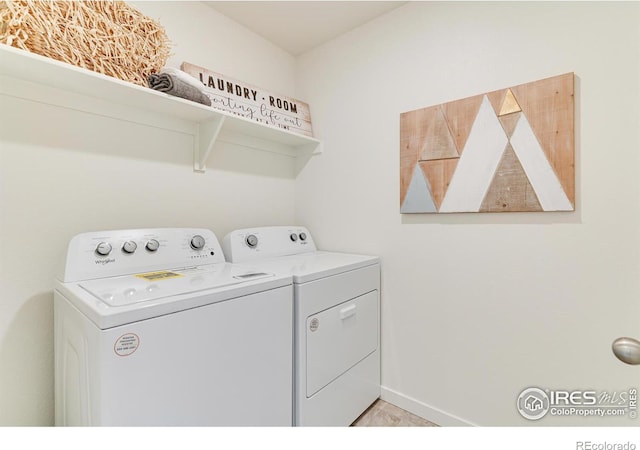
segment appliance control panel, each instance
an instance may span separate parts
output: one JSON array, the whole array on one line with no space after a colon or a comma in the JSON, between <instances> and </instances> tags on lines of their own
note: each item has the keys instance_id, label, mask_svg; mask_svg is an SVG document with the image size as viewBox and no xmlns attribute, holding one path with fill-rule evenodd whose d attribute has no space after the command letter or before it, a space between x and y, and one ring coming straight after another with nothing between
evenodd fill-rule
<instances>
[{"instance_id":1,"label":"appliance control panel","mask_svg":"<svg viewBox=\"0 0 640 450\"><path fill-rule=\"evenodd\" d=\"M74 236L69 244L60 280L66 282L93 279L196 266L225 262L222 249L216 236L211 230L195 228L159 228L157 229L138 229L92 232L85 233Z\"/></svg>"},{"instance_id":2,"label":"appliance control panel","mask_svg":"<svg viewBox=\"0 0 640 450\"><path fill-rule=\"evenodd\" d=\"M223 248L227 261L236 263L281 256L313 252L317 249L310 233L305 227L295 226L275 226L243 229L233 231L225 236L223 240Z\"/></svg>"}]
</instances>

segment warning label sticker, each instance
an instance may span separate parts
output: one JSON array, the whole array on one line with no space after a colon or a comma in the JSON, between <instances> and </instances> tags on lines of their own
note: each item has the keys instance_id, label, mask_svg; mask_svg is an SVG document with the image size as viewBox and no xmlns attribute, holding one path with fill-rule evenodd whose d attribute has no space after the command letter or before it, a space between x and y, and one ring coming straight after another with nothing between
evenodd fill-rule
<instances>
[{"instance_id":1,"label":"warning label sticker","mask_svg":"<svg viewBox=\"0 0 640 450\"><path fill-rule=\"evenodd\" d=\"M178 277L182 277L183 275L178 273L167 271L161 271L157 272L153 272L140 274L134 276L140 278L150 281L155 281L174 278Z\"/></svg>"},{"instance_id":2,"label":"warning label sticker","mask_svg":"<svg viewBox=\"0 0 640 450\"><path fill-rule=\"evenodd\" d=\"M136 334L132 333L128 333L119 337L116 341L114 345L114 350L117 355L122 356L127 356L132 354L138 349L140 340Z\"/></svg>"}]
</instances>

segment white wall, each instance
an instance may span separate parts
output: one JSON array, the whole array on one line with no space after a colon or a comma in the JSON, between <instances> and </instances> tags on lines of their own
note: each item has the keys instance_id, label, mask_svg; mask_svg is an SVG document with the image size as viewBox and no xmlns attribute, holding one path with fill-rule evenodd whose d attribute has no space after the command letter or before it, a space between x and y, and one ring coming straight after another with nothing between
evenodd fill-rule
<instances>
[{"instance_id":1,"label":"white wall","mask_svg":"<svg viewBox=\"0 0 640 450\"><path fill-rule=\"evenodd\" d=\"M0 112L0 425L48 425L53 423L53 336L52 285L60 257L72 235L83 231L142 227L197 226L212 228L221 239L231 229L262 224L268 225L292 222L294 215L294 164L291 158L235 147L217 148L207 163L209 170L204 174L193 173L192 137L185 135L3 96ZM170 65L177 66L184 60L285 95L293 96L295 60L291 56L244 28L197 2L144 2L136 4L145 14L160 20L175 45Z\"/></svg>"},{"instance_id":2,"label":"white wall","mask_svg":"<svg viewBox=\"0 0 640 450\"><path fill-rule=\"evenodd\" d=\"M639 371L614 359L609 346L615 337L626 335L640 337L640 89L640 6L636 3L557 3L413 2L298 58L297 96L312 105L315 131L324 142L325 153L303 169L296 182L296 221L311 228L321 248L380 254L383 261L382 347L384 397L442 424L530 425L516 413L516 397L526 387L620 391L638 385ZM536 213L399 215L399 113L569 72L576 72L577 210L572 213ZM629 425L635 421L545 417L538 425Z\"/></svg>"}]
</instances>

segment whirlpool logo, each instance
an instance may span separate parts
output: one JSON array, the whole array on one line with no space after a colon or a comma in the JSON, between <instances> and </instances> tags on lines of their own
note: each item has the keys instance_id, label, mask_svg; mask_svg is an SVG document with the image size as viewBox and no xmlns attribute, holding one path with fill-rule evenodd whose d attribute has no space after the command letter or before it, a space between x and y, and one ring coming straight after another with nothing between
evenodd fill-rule
<instances>
[{"instance_id":1,"label":"whirlpool logo","mask_svg":"<svg viewBox=\"0 0 640 450\"><path fill-rule=\"evenodd\" d=\"M108 258L106 259L96 259L95 262L96 265L106 265L110 263L114 263L115 262L115 258Z\"/></svg>"}]
</instances>

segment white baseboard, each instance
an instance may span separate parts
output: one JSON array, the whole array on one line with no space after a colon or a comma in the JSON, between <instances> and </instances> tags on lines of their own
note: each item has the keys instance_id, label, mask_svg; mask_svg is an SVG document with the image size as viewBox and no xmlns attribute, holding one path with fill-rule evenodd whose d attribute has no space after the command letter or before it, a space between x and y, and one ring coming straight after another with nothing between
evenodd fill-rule
<instances>
[{"instance_id":1,"label":"white baseboard","mask_svg":"<svg viewBox=\"0 0 640 450\"><path fill-rule=\"evenodd\" d=\"M473 423L421 402L396 391L382 386L381 389L381 399L420 417L440 426L454 427L457 426L479 426Z\"/></svg>"}]
</instances>

